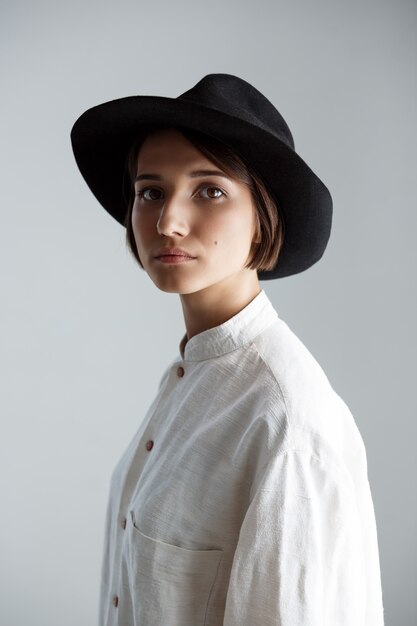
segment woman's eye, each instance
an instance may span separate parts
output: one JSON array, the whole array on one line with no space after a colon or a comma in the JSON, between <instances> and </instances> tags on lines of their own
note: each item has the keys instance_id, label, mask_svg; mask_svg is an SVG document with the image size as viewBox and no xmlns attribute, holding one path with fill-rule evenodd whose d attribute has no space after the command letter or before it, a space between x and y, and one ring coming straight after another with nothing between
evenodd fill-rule
<instances>
[{"instance_id":1,"label":"woman's eye","mask_svg":"<svg viewBox=\"0 0 417 626\"><path fill-rule=\"evenodd\" d=\"M221 197L221 195L225 195L223 191L219 188L211 186L206 186L202 188L204 189L219 192L221 193L218 195L213 195L209 194L208 198L215 199Z\"/></svg>"},{"instance_id":2,"label":"woman's eye","mask_svg":"<svg viewBox=\"0 0 417 626\"><path fill-rule=\"evenodd\" d=\"M145 200L157 200L160 198L156 197L147 197L144 195L148 192L155 192L160 193L160 190L151 187L147 187L143 189L138 191L137 194L140 198L145 198Z\"/></svg>"}]
</instances>

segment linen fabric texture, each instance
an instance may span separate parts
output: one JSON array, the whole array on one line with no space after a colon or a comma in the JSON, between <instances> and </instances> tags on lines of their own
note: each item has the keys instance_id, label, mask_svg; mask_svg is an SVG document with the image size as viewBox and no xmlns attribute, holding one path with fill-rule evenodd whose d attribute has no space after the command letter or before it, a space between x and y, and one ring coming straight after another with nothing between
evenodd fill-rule
<instances>
[{"instance_id":1,"label":"linen fabric texture","mask_svg":"<svg viewBox=\"0 0 417 626\"><path fill-rule=\"evenodd\" d=\"M275 309L263 288L245 308L222 324L180 341L179 352L162 373L157 394L111 476L106 520L99 611L99 626L383 626L384 620L376 521L367 470L365 445L350 410L331 385L320 365Z\"/></svg>"}]
</instances>

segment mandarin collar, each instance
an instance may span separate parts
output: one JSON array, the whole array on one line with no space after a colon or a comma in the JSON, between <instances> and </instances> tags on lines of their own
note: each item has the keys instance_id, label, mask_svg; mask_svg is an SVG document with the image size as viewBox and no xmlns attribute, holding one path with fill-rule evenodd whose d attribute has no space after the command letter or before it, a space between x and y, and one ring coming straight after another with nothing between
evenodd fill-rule
<instances>
[{"instance_id":1,"label":"mandarin collar","mask_svg":"<svg viewBox=\"0 0 417 626\"><path fill-rule=\"evenodd\" d=\"M259 293L239 312L220 325L201 332L187 340L187 333L182 338L179 345L179 352L183 361L199 361L217 357L237 349L251 342L256 336L277 319L278 314L265 292L262 288Z\"/></svg>"}]
</instances>

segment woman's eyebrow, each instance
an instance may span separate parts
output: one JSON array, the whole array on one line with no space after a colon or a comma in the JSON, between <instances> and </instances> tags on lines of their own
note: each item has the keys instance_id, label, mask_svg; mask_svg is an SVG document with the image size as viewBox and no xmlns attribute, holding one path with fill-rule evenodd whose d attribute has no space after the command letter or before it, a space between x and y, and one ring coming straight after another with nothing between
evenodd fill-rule
<instances>
[{"instance_id":1,"label":"woman's eyebrow","mask_svg":"<svg viewBox=\"0 0 417 626\"><path fill-rule=\"evenodd\" d=\"M223 172L219 170L194 170L196 171L189 172L188 176L191 178L206 176L221 176L229 180L233 180ZM137 175L134 182L144 179L163 180L163 176L156 174L149 174L145 174Z\"/></svg>"}]
</instances>

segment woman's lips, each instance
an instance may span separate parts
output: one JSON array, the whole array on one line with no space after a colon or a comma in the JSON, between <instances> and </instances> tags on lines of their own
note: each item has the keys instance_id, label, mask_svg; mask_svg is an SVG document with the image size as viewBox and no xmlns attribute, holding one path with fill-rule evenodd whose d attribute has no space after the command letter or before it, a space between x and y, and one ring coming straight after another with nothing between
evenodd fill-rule
<instances>
[{"instance_id":1,"label":"woman's lips","mask_svg":"<svg viewBox=\"0 0 417 626\"><path fill-rule=\"evenodd\" d=\"M168 264L177 264L182 263L187 261L196 260L192 257L181 255L164 255L156 258L163 263Z\"/></svg>"}]
</instances>

